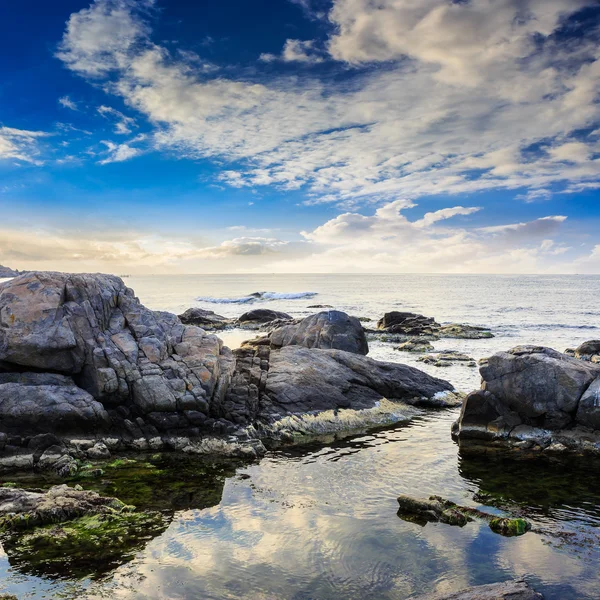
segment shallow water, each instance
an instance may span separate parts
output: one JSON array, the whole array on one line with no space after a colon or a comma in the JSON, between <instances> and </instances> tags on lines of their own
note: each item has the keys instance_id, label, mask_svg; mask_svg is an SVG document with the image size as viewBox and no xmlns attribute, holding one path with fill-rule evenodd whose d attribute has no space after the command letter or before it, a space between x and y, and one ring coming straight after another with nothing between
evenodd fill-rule
<instances>
[{"instance_id":1,"label":"shallow water","mask_svg":"<svg viewBox=\"0 0 600 600\"><path fill-rule=\"evenodd\" d=\"M25 563L0 555L0 587L23 598L236 598L270 600L404 599L420 593L446 591L523 576L550 600L599 598L600 463L587 461L565 463L460 453L449 435L458 410L431 412L407 426L389 428L309 448L272 450L262 461L250 465L208 466L191 470L176 459L162 466L160 475L133 467L114 482L113 475L81 484L138 502L138 506L164 510L171 521L166 530L138 551L132 560L105 572L100 566L87 577L73 578L67 568L58 579L39 572L33 576ZM242 313L249 305L194 303L196 296L235 297L258 291L296 292L317 291L317 297L300 300L275 300L258 304L299 315L311 313L308 304L330 304L356 315L378 318L387 310L406 308L436 317L441 322L455 321L491 326L497 338L471 341L444 340L443 348L464 350L476 358L529 341L562 349L594 337L600 278L418 277L275 276L271 277L132 278L127 281L149 307L177 312L198 304L230 317ZM491 532L485 523L472 522L462 528L441 524L416 525L398 518L396 496L401 493L423 496L438 494L462 504L481 507L475 495L485 494L488 511L500 506L525 515L538 531L516 538L505 538ZM463 390L478 385L477 370L462 366L443 369L426 367L430 372L448 379ZM372 345L372 356L411 363L415 358L381 343Z\"/></svg>"}]
</instances>

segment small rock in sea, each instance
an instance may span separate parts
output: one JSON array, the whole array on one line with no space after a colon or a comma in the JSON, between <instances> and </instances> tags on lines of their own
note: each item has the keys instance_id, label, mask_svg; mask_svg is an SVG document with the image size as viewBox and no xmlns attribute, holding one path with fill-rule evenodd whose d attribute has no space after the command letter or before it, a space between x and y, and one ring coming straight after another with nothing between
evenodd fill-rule
<instances>
[{"instance_id":1,"label":"small rock in sea","mask_svg":"<svg viewBox=\"0 0 600 600\"><path fill-rule=\"evenodd\" d=\"M335 308L331 305L325 304L317 304L313 305L307 306L308 309L326 309Z\"/></svg>"},{"instance_id":2,"label":"small rock in sea","mask_svg":"<svg viewBox=\"0 0 600 600\"><path fill-rule=\"evenodd\" d=\"M459 352L450 350L451 351L445 351L420 357L416 360L420 362L438 367L448 367L457 364L464 364L469 367L476 367L477 365L475 360L467 355Z\"/></svg>"},{"instance_id":3,"label":"small rock in sea","mask_svg":"<svg viewBox=\"0 0 600 600\"><path fill-rule=\"evenodd\" d=\"M434 350L434 347L427 341L420 341L417 339L413 340L410 340L399 345L395 349L399 351L418 353L430 352Z\"/></svg>"}]
</instances>

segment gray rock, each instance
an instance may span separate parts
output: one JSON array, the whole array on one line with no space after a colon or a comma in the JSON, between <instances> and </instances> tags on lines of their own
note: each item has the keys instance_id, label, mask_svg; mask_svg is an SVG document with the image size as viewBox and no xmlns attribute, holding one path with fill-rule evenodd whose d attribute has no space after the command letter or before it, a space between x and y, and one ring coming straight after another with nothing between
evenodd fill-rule
<instances>
[{"instance_id":1,"label":"gray rock","mask_svg":"<svg viewBox=\"0 0 600 600\"><path fill-rule=\"evenodd\" d=\"M242 348L236 352L237 359L236 372L222 408L227 419L234 420L237 415L243 419L268 421L275 415L279 417L290 414L315 413L323 411L350 408L356 410L372 408L383 399L400 400L406 403L439 406L457 405L458 401L449 382L432 377L417 369L394 363L384 363L353 353L337 350L310 349L299 346L288 346L275 350L270 350L264 346Z\"/></svg>"},{"instance_id":2,"label":"gray rock","mask_svg":"<svg viewBox=\"0 0 600 600\"><path fill-rule=\"evenodd\" d=\"M432 334L439 326L433 318L414 313L408 312L393 311L385 314L383 318L378 321L377 326L378 330L384 330L389 333L412 335Z\"/></svg>"},{"instance_id":3,"label":"gray rock","mask_svg":"<svg viewBox=\"0 0 600 600\"><path fill-rule=\"evenodd\" d=\"M241 324L263 324L277 319L292 320L292 317L286 313L285 313L269 309L260 308L262 309L253 309L241 315L237 321Z\"/></svg>"},{"instance_id":4,"label":"gray rock","mask_svg":"<svg viewBox=\"0 0 600 600\"><path fill-rule=\"evenodd\" d=\"M426 355L418 358L418 361L438 367L446 367L458 364L463 364L470 367L476 367L477 364L473 358L459 352L451 350L443 351L433 354Z\"/></svg>"},{"instance_id":5,"label":"gray rock","mask_svg":"<svg viewBox=\"0 0 600 600\"><path fill-rule=\"evenodd\" d=\"M359 320L340 311L330 310L307 317L298 323L284 326L272 331L269 338L272 347L277 348L293 345L303 346L308 348L331 349L337 349L365 355L368 353L368 345L364 331Z\"/></svg>"},{"instance_id":6,"label":"gray rock","mask_svg":"<svg viewBox=\"0 0 600 600\"><path fill-rule=\"evenodd\" d=\"M598 430L600 430L600 377L592 382L581 398L578 405L576 416L576 420L578 424Z\"/></svg>"},{"instance_id":7,"label":"gray rock","mask_svg":"<svg viewBox=\"0 0 600 600\"><path fill-rule=\"evenodd\" d=\"M430 352L434 350L433 345L428 341L422 341L418 340L410 340L399 345L395 349L399 351L418 353Z\"/></svg>"},{"instance_id":8,"label":"gray rock","mask_svg":"<svg viewBox=\"0 0 600 600\"><path fill-rule=\"evenodd\" d=\"M15 277L19 275L19 272L7 267L0 265L0 279L3 278L11 278Z\"/></svg>"},{"instance_id":9,"label":"gray rock","mask_svg":"<svg viewBox=\"0 0 600 600\"><path fill-rule=\"evenodd\" d=\"M434 594L415 597L413 600L543 600L543 596L535 591L525 582L521 580L511 581L493 584L472 587L455 593L447 594Z\"/></svg>"},{"instance_id":10,"label":"gray rock","mask_svg":"<svg viewBox=\"0 0 600 600\"><path fill-rule=\"evenodd\" d=\"M217 314L213 311L197 308L190 308L181 315L178 316L183 324L197 326L205 329L216 330L224 329L232 324L232 320Z\"/></svg>"},{"instance_id":11,"label":"gray rock","mask_svg":"<svg viewBox=\"0 0 600 600\"><path fill-rule=\"evenodd\" d=\"M489 358L486 365L482 366L480 370L484 382L483 387L492 394L509 409L517 413L531 424L550 429L562 429L572 422L581 397L593 380L600 375L600 366L583 362L548 348L529 346L521 346L506 352L501 352Z\"/></svg>"}]
</instances>

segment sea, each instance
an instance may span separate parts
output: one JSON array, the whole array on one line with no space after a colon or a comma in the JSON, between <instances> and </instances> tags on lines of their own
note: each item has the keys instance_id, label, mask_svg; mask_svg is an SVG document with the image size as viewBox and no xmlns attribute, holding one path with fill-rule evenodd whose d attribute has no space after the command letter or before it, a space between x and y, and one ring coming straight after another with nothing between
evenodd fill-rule
<instances>
[{"instance_id":1,"label":"sea","mask_svg":"<svg viewBox=\"0 0 600 600\"><path fill-rule=\"evenodd\" d=\"M179 476L177 462L170 463L161 495L153 479L154 494L168 497L169 527L117 563L76 573L67 568L58 573L0 552L0 591L16 594L18 598L102 598L304 600L402 600L428 593L449 593L474 585L524 578L548 600L600 599L600 462L587 459L565 461L536 457L474 455L461 451L449 433L459 409L429 411L408 425L394 426L343 438L334 436L307 447L273 449L259 461L250 464L205 466L197 477L195 493L181 498L181 481L174 501L164 490ZM146 306L179 314L191 307L201 307L231 318L253 308L266 307L301 317L317 312L313 305L329 305L365 320L373 328L386 311L400 310L421 313L443 323L459 323L488 327L495 337L481 340L441 340L433 343L435 350L457 350L477 360L522 344L548 346L560 351L600 337L600 276L374 275L271 275L134 276L124 279ZM462 527L407 522L397 515L399 493L423 497L436 494L461 504L498 512L500 507L527 517L535 530L511 539L494 534L485 523L474 522ZM479 369L463 365L441 368L419 362L416 355L396 350L393 343L370 340L370 356L380 360L410 364L451 382L465 393L480 386ZM226 345L235 348L250 334L236 329L220 333ZM131 484L141 486L145 477L136 471Z\"/></svg>"}]
</instances>

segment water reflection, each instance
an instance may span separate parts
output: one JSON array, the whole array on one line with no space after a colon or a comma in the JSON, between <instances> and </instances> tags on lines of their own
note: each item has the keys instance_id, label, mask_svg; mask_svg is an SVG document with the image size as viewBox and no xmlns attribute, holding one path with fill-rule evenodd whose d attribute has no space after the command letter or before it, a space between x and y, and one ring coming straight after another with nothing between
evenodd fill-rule
<instances>
[{"instance_id":1,"label":"water reflection","mask_svg":"<svg viewBox=\"0 0 600 600\"><path fill-rule=\"evenodd\" d=\"M229 469L221 465L197 475L176 463L147 479L146 490L130 490L131 495L145 498L147 505L170 512L173 518L167 529L138 552L134 558L100 580L81 579L49 584L48 578L23 576L0 565L0 578L11 592L34 598L46 595L79 598L177 598L299 600L399 600L431 591L446 592L523 575L550 600L597 597L595 583L600 560L596 551L575 553L570 542L531 532L519 538L502 538L477 521L462 528L430 523L424 528L397 518L397 494L405 493L417 496L440 494L460 504L478 505L477 494L488 494L500 501L527 511L537 528L582 529L587 536L597 530L598 479L586 471L532 463L497 464L495 459L465 457L450 440L449 429L457 411L443 411L430 414L409 425L377 431L311 448L273 450L261 462ZM127 477L114 491L118 494L127 494ZM110 494L112 483L98 489ZM541 496L545 485L550 490L548 498Z\"/></svg>"}]
</instances>

